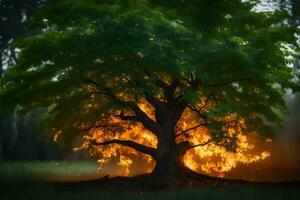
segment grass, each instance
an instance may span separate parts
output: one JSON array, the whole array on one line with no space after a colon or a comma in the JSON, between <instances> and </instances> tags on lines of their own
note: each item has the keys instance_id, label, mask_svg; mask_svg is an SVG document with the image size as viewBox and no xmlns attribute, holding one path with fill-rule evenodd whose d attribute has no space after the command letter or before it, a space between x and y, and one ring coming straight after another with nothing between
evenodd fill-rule
<instances>
[{"instance_id":1,"label":"grass","mask_svg":"<svg viewBox=\"0 0 300 200\"><path fill-rule=\"evenodd\" d=\"M97 173L97 167L98 167L96 162L89 161L71 162L62 161L58 161L40 162L37 161L33 162L10 162L0 163L0 173L1 179L7 182L24 181L59 181L78 181L95 179L101 177Z\"/></svg>"},{"instance_id":2,"label":"grass","mask_svg":"<svg viewBox=\"0 0 300 200\"><path fill-rule=\"evenodd\" d=\"M221 199L248 200L252 199L259 200L272 199L276 200L285 199L300 199L300 188L299 184L278 185L267 184L267 185L244 184L237 187L217 187L204 185L195 187L173 188L154 187L152 188L146 187L148 181L140 181L136 182L120 179L113 181L109 181L105 180L99 181L82 182L82 180L88 180L98 178L97 171L97 165L93 162L59 162L54 161L50 162L24 162L0 163L0 199L28 199L32 200L37 199L53 199L57 200L62 199L81 199L88 199L111 200L115 199L130 200L148 200L191 199L195 200L202 199L208 200ZM154 185L158 183L153 182Z\"/></svg>"}]
</instances>

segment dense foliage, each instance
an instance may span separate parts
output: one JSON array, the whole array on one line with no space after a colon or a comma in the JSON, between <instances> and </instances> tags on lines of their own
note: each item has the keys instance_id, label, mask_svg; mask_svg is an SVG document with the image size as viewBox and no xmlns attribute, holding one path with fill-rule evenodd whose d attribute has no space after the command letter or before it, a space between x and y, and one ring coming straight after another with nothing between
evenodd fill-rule
<instances>
[{"instance_id":1,"label":"dense foliage","mask_svg":"<svg viewBox=\"0 0 300 200\"><path fill-rule=\"evenodd\" d=\"M3 70L8 66L12 65L16 59L15 50L9 49L9 45L18 37L30 34L29 33L29 30L26 29L23 22L30 18L36 11L40 6L50 1L48 0L1 0L0 3L0 75L2 75Z\"/></svg>"}]
</instances>

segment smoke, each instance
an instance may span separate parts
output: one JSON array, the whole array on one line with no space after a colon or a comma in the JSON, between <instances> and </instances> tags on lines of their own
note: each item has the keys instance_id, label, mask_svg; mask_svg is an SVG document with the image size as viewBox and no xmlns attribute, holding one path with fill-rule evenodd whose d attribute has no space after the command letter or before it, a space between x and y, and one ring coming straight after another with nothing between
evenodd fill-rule
<instances>
[{"instance_id":1,"label":"smoke","mask_svg":"<svg viewBox=\"0 0 300 200\"><path fill-rule=\"evenodd\" d=\"M270 157L262 161L256 163L252 163L248 165L241 165L231 171L224 176L231 178L244 179L252 181L283 181L300 180L300 158L299 154L300 150L300 93L296 94L287 93L285 98L289 109L290 110L290 114L284 118L283 123L284 126L276 131L277 133L275 137L272 142L268 144L262 141L255 141L256 149L257 150L264 148L268 148L271 153Z\"/></svg>"}]
</instances>

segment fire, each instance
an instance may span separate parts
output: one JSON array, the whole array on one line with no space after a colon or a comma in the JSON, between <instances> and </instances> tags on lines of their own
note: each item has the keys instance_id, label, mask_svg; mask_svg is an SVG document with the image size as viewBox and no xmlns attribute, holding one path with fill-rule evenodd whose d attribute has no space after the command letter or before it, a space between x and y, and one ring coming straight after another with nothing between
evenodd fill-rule
<instances>
[{"instance_id":1,"label":"fire","mask_svg":"<svg viewBox=\"0 0 300 200\"><path fill-rule=\"evenodd\" d=\"M230 150L224 145L213 142L212 137L205 127L198 127L181 135L176 138L177 143L188 141L194 145L203 144L189 150L183 156L183 163L192 170L200 173L204 173L209 175L223 177L227 173L241 164L248 164L264 160L270 156L270 152L265 150L259 152L255 148L253 141L258 138L254 133L250 134L243 133L243 129L246 125L243 119L239 119L236 123L232 124L233 115L228 116L228 125L223 130L227 136L235 136L236 140L236 145L234 150ZM95 128L90 130L88 134L84 136L84 142L82 146L74 149L75 151L86 150L93 156L98 156L99 170L103 170L108 164L117 164L122 171L117 175L127 176L131 176L144 173L151 173L155 166L155 162L152 157L137 151L131 148L122 146L118 144L111 144L102 146L90 145L93 140L99 143L115 139L122 140L130 140L149 147L156 148L158 142L156 136L144 128L142 124L123 121L116 117L112 117L107 121L112 125L117 124L123 128L123 130L108 130L101 128ZM176 128L176 132L189 129L196 126L201 123L190 109L186 109L183 114ZM149 117L155 120L153 107L144 100L139 106ZM142 166L139 167L133 166L137 163ZM138 173L136 168L142 169ZM268 138L267 143L272 142Z\"/></svg>"},{"instance_id":2,"label":"fire","mask_svg":"<svg viewBox=\"0 0 300 200\"><path fill-rule=\"evenodd\" d=\"M235 152L227 151L225 147L220 146L213 144L209 144L205 146L201 147L197 147L194 149L187 152L184 157L184 163L191 169L195 171L202 172L212 175L217 176L223 177L225 172L228 172L234 168L239 164L249 164L261 160L265 159L271 155L268 151L264 151L260 153L251 153L248 151L254 149L254 146L249 143L246 136L238 135L238 147Z\"/></svg>"},{"instance_id":3,"label":"fire","mask_svg":"<svg viewBox=\"0 0 300 200\"><path fill-rule=\"evenodd\" d=\"M223 131L230 136L236 136L236 148L232 151L225 148L227 147L214 143L208 143L205 145L196 147L186 152L183 158L185 165L194 171L211 175L221 177L225 176L225 173L230 171L235 168L240 164L248 164L262 160L267 159L270 155L269 151L256 152L255 145L251 143L250 138L254 141L257 136L253 134L246 135L242 130L246 125L243 119L238 120L237 124L232 125L230 121L236 116L233 115L228 117L228 127L225 127ZM189 135L179 139L182 140L187 140L191 142L196 145L199 144L204 144L212 138L210 134L205 127L200 127L189 132ZM178 122L185 131L189 127L193 127L200 123L196 121L196 115L188 110L186 110L183 114L182 120ZM185 123L188 121L189 122L189 126Z\"/></svg>"}]
</instances>

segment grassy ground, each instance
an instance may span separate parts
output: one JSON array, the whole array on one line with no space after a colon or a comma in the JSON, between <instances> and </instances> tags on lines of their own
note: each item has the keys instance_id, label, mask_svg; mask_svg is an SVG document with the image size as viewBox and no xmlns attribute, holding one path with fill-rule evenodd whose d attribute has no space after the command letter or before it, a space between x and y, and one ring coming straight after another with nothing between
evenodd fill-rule
<instances>
[{"instance_id":1,"label":"grassy ground","mask_svg":"<svg viewBox=\"0 0 300 200\"><path fill-rule=\"evenodd\" d=\"M37 199L53 199L57 200L62 199L78 199L83 200L88 199L111 200L109 199L136 200L146 200L191 199L195 200L202 199L208 200L212 199L237 199L235 200L250 199L261 200L270 199L300 199L300 187L299 183L272 184L253 184L237 183L226 185L226 183L215 185L202 183L195 186L177 187L165 187L158 181L139 179L130 180L124 179L86 181L88 180L98 178L96 173L97 165L93 162L17 162L15 163L0 163L0 199L28 199L32 200Z\"/></svg>"},{"instance_id":2,"label":"grassy ground","mask_svg":"<svg viewBox=\"0 0 300 200\"><path fill-rule=\"evenodd\" d=\"M5 182L26 181L54 181L59 182L88 180L100 178L97 172L97 167L98 167L96 162L88 161L73 162L59 161L39 162L10 162L0 163L0 175Z\"/></svg>"}]
</instances>

